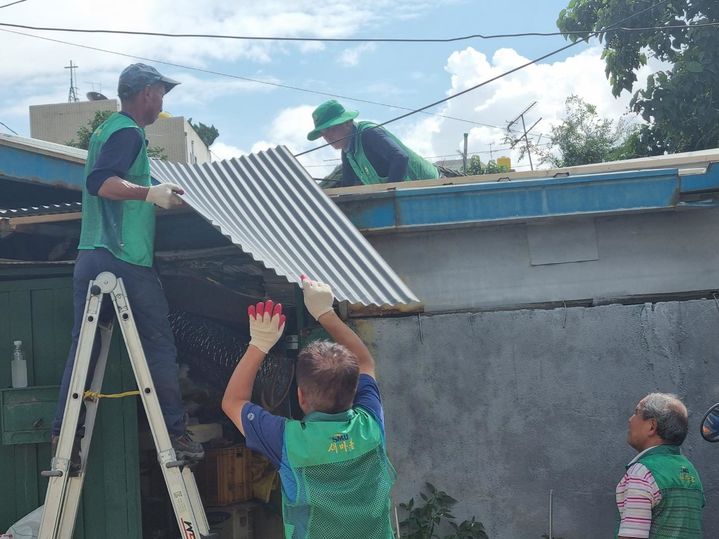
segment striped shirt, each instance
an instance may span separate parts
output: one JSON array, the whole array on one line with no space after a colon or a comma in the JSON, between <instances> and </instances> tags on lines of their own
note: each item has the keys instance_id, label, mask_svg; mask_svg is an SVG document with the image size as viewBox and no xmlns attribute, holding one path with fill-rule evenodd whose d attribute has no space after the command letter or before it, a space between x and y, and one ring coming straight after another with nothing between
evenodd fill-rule
<instances>
[{"instance_id":1,"label":"striped shirt","mask_svg":"<svg viewBox=\"0 0 719 539\"><path fill-rule=\"evenodd\" d=\"M618 536L624 537L644 539L649 537L652 521L652 510L661 500L661 493L651 472L643 464L636 462L644 452L644 451L633 459L623 477L616 487L616 501L620 516L620 524Z\"/></svg>"}]
</instances>

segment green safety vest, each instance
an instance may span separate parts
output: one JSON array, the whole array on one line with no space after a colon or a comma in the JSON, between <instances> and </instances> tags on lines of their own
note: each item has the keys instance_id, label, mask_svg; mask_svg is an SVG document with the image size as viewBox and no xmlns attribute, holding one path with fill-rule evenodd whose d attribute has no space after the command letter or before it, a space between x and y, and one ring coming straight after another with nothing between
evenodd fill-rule
<instances>
[{"instance_id":1,"label":"green safety vest","mask_svg":"<svg viewBox=\"0 0 719 539\"><path fill-rule=\"evenodd\" d=\"M155 223L155 210L153 205L144 201L132 200L111 200L89 194L86 185L83 185L82 202L82 220L80 240L78 249L85 250L104 248L110 251L116 258L135 265L151 267L153 262ZM137 129L143 141L143 146L124 179L129 182L142 186L151 187L150 164L146 149L145 132L127 115L115 113L96 129L91 138L85 168L85 179L90 174L99 155L102 147L112 134L121 129L128 128Z\"/></svg>"},{"instance_id":2,"label":"green safety vest","mask_svg":"<svg viewBox=\"0 0 719 539\"><path fill-rule=\"evenodd\" d=\"M357 537L364 539L392 539L390 491L396 476L395 472L386 455L383 432L378 422L365 410L359 407L339 414L310 413L303 421L288 420L285 424L285 454L282 459L289 468L294 489L283 483L282 493L285 533L286 539L331 539Z\"/></svg>"},{"instance_id":3,"label":"green safety vest","mask_svg":"<svg viewBox=\"0 0 719 539\"><path fill-rule=\"evenodd\" d=\"M652 521L649 539L697 539L702 537L702 526L701 513L705 503L702 485L698 473L690 461L680 454L680 446L670 445L660 445L649 450L637 460L650 471L661 493L662 499L652 510Z\"/></svg>"},{"instance_id":4,"label":"green safety vest","mask_svg":"<svg viewBox=\"0 0 719 539\"><path fill-rule=\"evenodd\" d=\"M362 184L374 184L387 182L387 177L380 177L364 153L361 134L365 129L385 129L371 122L363 121L356 124L356 131L353 142L352 152L345 152L347 160ZM389 137L406 152L409 158L407 173L403 181L430 179L439 179L439 173L436 167L403 144L400 140L388 131L384 130Z\"/></svg>"}]
</instances>

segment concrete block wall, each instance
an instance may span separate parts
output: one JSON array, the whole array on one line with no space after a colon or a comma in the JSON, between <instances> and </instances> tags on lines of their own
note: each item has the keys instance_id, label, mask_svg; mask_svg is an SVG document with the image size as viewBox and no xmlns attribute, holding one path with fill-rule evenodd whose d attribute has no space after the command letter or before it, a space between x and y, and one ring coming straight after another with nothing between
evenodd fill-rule
<instances>
[{"instance_id":1,"label":"concrete block wall","mask_svg":"<svg viewBox=\"0 0 719 539\"><path fill-rule=\"evenodd\" d=\"M378 377L384 400L389 453L399 475L394 494L396 504L416 496L426 480L460 500L455 514L462 519L474 515L486 525L491 539L538 539L548 531L549 490L554 491L554 536L566 539L601 539L613 536L615 521L614 489L634 451L626 443L627 420L638 400L650 391L678 392L690 410L690 433L683 449L700 471L706 492L705 537L719 536L719 444L710 444L699 438L699 422L705 409L719 400L719 308L713 299L649 304L426 315L385 319L379 318L356 320L356 329L376 353Z\"/></svg>"}]
</instances>

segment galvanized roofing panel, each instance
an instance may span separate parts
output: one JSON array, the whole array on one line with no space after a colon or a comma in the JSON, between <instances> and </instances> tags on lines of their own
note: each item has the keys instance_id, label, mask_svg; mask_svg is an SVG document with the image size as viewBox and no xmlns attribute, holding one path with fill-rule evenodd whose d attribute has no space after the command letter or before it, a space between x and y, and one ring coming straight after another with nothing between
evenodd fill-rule
<instances>
[{"instance_id":1,"label":"galvanized roofing panel","mask_svg":"<svg viewBox=\"0 0 719 539\"><path fill-rule=\"evenodd\" d=\"M184 199L244 251L291 282L298 282L302 273L330 284L337 298L355 304L383 306L420 303L416 297L346 217L324 193L284 146L234 159L198 165L186 165L152 160L152 176L162 183L177 183L186 190Z\"/></svg>"}]
</instances>

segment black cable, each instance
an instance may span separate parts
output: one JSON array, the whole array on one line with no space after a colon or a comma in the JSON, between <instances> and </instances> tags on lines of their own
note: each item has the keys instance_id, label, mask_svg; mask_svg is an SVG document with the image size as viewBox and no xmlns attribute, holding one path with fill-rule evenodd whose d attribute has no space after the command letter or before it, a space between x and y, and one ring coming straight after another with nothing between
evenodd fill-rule
<instances>
[{"instance_id":1,"label":"black cable","mask_svg":"<svg viewBox=\"0 0 719 539\"><path fill-rule=\"evenodd\" d=\"M156 37L181 38L203 38L250 41L310 42L365 43L450 43L478 39L486 40L525 37L537 37L566 36L584 34L589 37L598 32L585 30L548 32L531 32L496 34L475 34L446 38L337 38L303 37L257 36L227 35L223 34L200 34L98 29L87 29L56 27L45 27L5 23L0 23L0 26L28 30L79 33L124 35L134 35ZM615 32L627 32L663 30L702 27L719 27L719 22L707 22L688 25L670 25L650 27L624 27L608 28L600 33ZM18 3L26 0L18 0Z\"/></svg>"},{"instance_id":2,"label":"black cable","mask_svg":"<svg viewBox=\"0 0 719 539\"><path fill-rule=\"evenodd\" d=\"M267 81L195 67L120 52L41 36L0 28L0 32L4 32L86 49L120 56L137 60L141 60L158 64L225 77L286 89L350 101L403 110L412 111L412 108L336 94L289 85ZM424 114L481 126L503 129L499 126L431 112L423 112Z\"/></svg>"},{"instance_id":3,"label":"black cable","mask_svg":"<svg viewBox=\"0 0 719 539\"><path fill-rule=\"evenodd\" d=\"M14 134L19 136L19 134L8 126L2 122L0 122L0 126L1 125L6 128L6 129Z\"/></svg>"},{"instance_id":4,"label":"black cable","mask_svg":"<svg viewBox=\"0 0 719 539\"><path fill-rule=\"evenodd\" d=\"M374 126L371 128L378 128L400 120L427 109L449 101L484 86L552 56L569 49L590 38L606 32L610 29L630 19L669 2L671 0L660 0L659 2L628 16L614 24L594 32L582 40L578 40L519 66L445 98L436 101L425 106L381 123ZM295 158L302 156L325 147L330 146L330 142L294 155ZM332 142L346 139L354 135L351 134Z\"/></svg>"},{"instance_id":5,"label":"black cable","mask_svg":"<svg viewBox=\"0 0 719 539\"><path fill-rule=\"evenodd\" d=\"M26 1L27 0L18 0L1 6L0 5L0 9L12 6Z\"/></svg>"}]
</instances>

